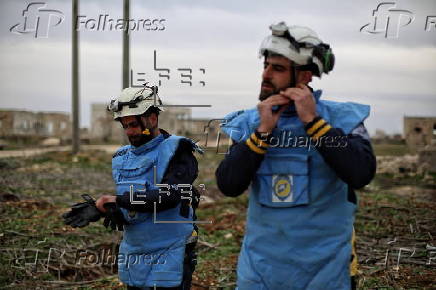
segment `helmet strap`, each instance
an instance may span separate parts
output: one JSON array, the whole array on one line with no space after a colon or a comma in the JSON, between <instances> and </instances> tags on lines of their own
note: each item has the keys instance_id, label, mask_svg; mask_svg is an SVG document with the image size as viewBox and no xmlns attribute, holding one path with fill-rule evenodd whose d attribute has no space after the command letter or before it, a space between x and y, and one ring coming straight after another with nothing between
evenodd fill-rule
<instances>
[{"instance_id":1,"label":"helmet strap","mask_svg":"<svg viewBox=\"0 0 436 290\"><path fill-rule=\"evenodd\" d=\"M296 87L297 77L297 70L295 66L293 64L291 67L291 77L290 86L288 86L292 88Z\"/></svg>"},{"instance_id":2,"label":"helmet strap","mask_svg":"<svg viewBox=\"0 0 436 290\"><path fill-rule=\"evenodd\" d=\"M294 63L293 62L290 68L291 78L291 79L289 83L289 88L293 88L296 87L297 83L297 72L298 70Z\"/></svg>"},{"instance_id":3,"label":"helmet strap","mask_svg":"<svg viewBox=\"0 0 436 290\"><path fill-rule=\"evenodd\" d=\"M293 64L291 67L291 78L289 86L291 88L295 88L297 83L297 70L295 66ZM291 106L294 105L294 101L291 101L289 105Z\"/></svg>"}]
</instances>

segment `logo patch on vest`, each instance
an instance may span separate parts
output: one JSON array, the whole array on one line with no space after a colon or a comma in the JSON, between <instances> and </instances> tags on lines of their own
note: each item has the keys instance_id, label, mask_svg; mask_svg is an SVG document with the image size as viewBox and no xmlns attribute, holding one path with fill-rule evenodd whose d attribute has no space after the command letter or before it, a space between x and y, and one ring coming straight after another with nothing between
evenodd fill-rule
<instances>
[{"instance_id":1,"label":"logo patch on vest","mask_svg":"<svg viewBox=\"0 0 436 290\"><path fill-rule=\"evenodd\" d=\"M293 176L291 175L273 175L272 178L272 202L292 202L293 200Z\"/></svg>"}]
</instances>

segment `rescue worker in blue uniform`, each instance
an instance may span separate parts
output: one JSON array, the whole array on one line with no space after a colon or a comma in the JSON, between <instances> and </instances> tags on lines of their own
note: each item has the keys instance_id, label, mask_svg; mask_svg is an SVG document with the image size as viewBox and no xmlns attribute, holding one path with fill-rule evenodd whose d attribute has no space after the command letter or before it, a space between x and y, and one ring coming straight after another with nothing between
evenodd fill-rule
<instances>
[{"instance_id":1,"label":"rescue worker in blue uniform","mask_svg":"<svg viewBox=\"0 0 436 290\"><path fill-rule=\"evenodd\" d=\"M312 78L330 72L334 65L334 55L329 45L322 42L314 31L306 27L288 26L282 22L270 26L272 33L261 43L260 56L264 56L264 66L258 108L231 113L226 116L220 128L233 140L233 144L216 171L217 185L226 196L239 196L251 185L247 218L246 230L238 262L237 275L237 288L241 290L272 289L347 289L355 287L354 279L349 279L356 274L356 257L352 249L354 213L356 208L356 196L353 190L367 185L374 176L376 163L367 132L363 124L369 113L369 106L349 102L343 103L321 100L321 91L315 91L308 85Z\"/></svg>"},{"instance_id":2,"label":"rescue worker in blue uniform","mask_svg":"<svg viewBox=\"0 0 436 290\"><path fill-rule=\"evenodd\" d=\"M188 138L172 135L158 127L158 115L162 108L157 106L162 104L157 94L157 87L144 86L144 88L125 88L119 98L111 101L108 109L113 112L114 119L120 122L131 144L120 148L113 156L112 165L112 173L116 186L116 195L104 195L97 199L94 208L106 217L104 224L124 231L117 260L120 280L131 289L190 289L191 281L196 262L195 247L197 235L197 229L193 222L195 218L194 208L198 205L198 193L192 185L198 174L198 163L192 152L200 149ZM96 218L90 218L82 208L74 214L67 215L67 222L73 226L83 226ZM89 206L85 211L89 212Z\"/></svg>"}]
</instances>

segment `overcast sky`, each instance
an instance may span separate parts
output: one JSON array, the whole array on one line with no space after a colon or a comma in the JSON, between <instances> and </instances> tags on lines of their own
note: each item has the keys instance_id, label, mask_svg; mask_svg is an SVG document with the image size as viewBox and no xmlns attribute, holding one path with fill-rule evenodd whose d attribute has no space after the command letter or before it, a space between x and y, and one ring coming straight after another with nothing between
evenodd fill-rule
<instances>
[{"instance_id":1,"label":"overcast sky","mask_svg":"<svg viewBox=\"0 0 436 290\"><path fill-rule=\"evenodd\" d=\"M262 59L258 58L259 43L270 33L268 25L283 20L290 24L303 25L313 28L325 42L330 43L336 56L335 69L320 80L316 79L311 85L316 89L322 89L324 99L365 103L371 105L371 116L365 123L372 134L377 127L391 133L402 133L404 115L425 116L436 115L436 0L408 1L390 1L385 10L379 9L379 24L390 13L389 39L382 33L360 32L361 27L369 23L368 30L374 27L373 12L382 1L364 0L308 1L217 1L193 0L185 1L131 0L131 18L137 23L141 20L141 28L131 32L131 63L134 79L141 78L137 73L145 73L145 78L157 84L159 73L153 70L153 51L157 50L157 67L170 69L170 79L161 78L160 96L165 102L175 104L211 104L212 108L193 108L193 117L219 118L232 111L256 106L261 79ZM47 24L47 12L40 10L40 36L49 24L48 37L35 37L35 32L17 33L23 29L23 11L32 1L0 1L0 64L0 108L13 108L49 111L71 111L71 1L46 1L45 10L55 10ZM90 126L90 103L106 101L119 94L121 89L121 72L122 32L107 29L91 30L92 20L87 25L80 24L81 126ZM105 15L115 21L122 17L122 1L82 1L79 14L83 22ZM180 68L192 68L192 86L181 82ZM161 19L156 31L147 31L142 26L144 19ZM65 18L57 26L58 14ZM400 28L396 38L396 19ZM34 22L36 9L29 12L33 17ZM383 25L378 25L376 30L382 30Z\"/></svg>"}]
</instances>

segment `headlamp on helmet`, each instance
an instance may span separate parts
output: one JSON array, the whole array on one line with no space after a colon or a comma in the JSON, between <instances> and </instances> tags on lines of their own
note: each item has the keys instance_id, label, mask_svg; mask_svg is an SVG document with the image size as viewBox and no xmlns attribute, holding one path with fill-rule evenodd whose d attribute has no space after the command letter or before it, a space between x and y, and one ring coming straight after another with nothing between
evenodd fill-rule
<instances>
[{"instance_id":1,"label":"headlamp on helmet","mask_svg":"<svg viewBox=\"0 0 436 290\"><path fill-rule=\"evenodd\" d=\"M124 89L119 97L111 100L107 107L108 111L112 112L115 120L125 116L138 116L143 114L152 107L157 107L160 111L164 110L160 107L162 104L162 102L157 94L158 90L157 86L149 86L148 87L146 83L143 88L134 88L132 87Z\"/></svg>"}]
</instances>

